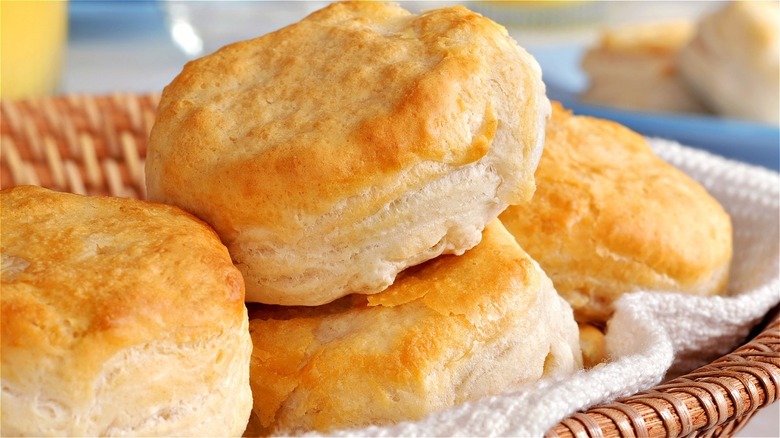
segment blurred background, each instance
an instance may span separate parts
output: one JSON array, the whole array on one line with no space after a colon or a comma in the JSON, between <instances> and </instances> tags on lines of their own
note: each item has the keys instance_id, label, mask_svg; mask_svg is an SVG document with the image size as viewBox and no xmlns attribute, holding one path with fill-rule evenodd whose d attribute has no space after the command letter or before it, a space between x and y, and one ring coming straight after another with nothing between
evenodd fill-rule
<instances>
[{"instance_id":1,"label":"blurred background","mask_svg":"<svg viewBox=\"0 0 780 438\"><path fill-rule=\"evenodd\" d=\"M187 59L209 53L228 43L259 36L299 20L329 2L317 1L72 1L68 6L69 35L62 79L62 91L95 93L121 91L141 92L158 91L173 78ZM590 44L603 26L673 18L694 18L719 7L722 2L620 2L564 1L501 2L409 1L400 3L413 12L456 4L461 4L486 15L506 26L519 43L533 53L544 55L545 49L557 48L577 50Z\"/></svg>"},{"instance_id":2,"label":"blurred background","mask_svg":"<svg viewBox=\"0 0 780 438\"><path fill-rule=\"evenodd\" d=\"M0 0L2 7L2 73L0 77L0 93L4 99L65 93L105 94L118 92L157 93L178 74L188 60L210 53L226 44L262 35L294 22L329 3L324 1L183 1L179 0L97 1L24 1ZM680 20L694 21L725 6L725 1L604 2L584 1L404 1L403 6L414 12L457 4L462 4L491 18L507 27L513 37L536 57L542 67L549 96L577 112L613 119L649 136L666 137L728 157L777 170L780 166L780 132L775 124L756 123L696 113L673 113L614 107L610 104L583 101L580 97L590 82L581 65L586 50L598 44L604 29L638 23Z\"/></svg>"},{"instance_id":3,"label":"blurred background","mask_svg":"<svg viewBox=\"0 0 780 438\"><path fill-rule=\"evenodd\" d=\"M4 61L16 51L25 53L28 60L37 52L56 52L60 41L64 55L58 91L68 93L157 92L174 77L187 59L209 53L228 43L261 35L296 21L329 3L320 1L181 1L177 0L97 1L26 1L2 0ZM593 41L603 26L669 18L693 18L718 7L720 2L639 2L541 1L517 2L485 1L409 1L400 3L414 12L461 3L507 26L514 37L530 51L542 54L549 48L579 49ZM46 43L29 41L33 38L50 39Z\"/></svg>"}]
</instances>

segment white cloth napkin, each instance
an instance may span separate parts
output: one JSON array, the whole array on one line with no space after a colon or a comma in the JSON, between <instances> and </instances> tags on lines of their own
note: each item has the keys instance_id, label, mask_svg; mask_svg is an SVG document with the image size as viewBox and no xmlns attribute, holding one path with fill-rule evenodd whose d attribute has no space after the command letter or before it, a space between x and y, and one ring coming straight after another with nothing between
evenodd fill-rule
<instances>
[{"instance_id":1,"label":"white cloth napkin","mask_svg":"<svg viewBox=\"0 0 780 438\"><path fill-rule=\"evenodd\" d=\"M732 217L734 232L734 255L728 297L694 297L656 291L627 294L616 303L616 312L609 325L607 347L612 359L607 363L565 378L545 380L516 392L485 398L437 413L417 422L407 422L385 427L374 427L336 432L335 436L541 436L551 427L578 410L619 397L630 395L659 383L667 373L676 374L693 369L731 351L742 343L750 330L780 299L780 174L768 170L732 161L662 139L648 139L659 155L701 183L726 209Z\"/></svg>"}]
</instances>

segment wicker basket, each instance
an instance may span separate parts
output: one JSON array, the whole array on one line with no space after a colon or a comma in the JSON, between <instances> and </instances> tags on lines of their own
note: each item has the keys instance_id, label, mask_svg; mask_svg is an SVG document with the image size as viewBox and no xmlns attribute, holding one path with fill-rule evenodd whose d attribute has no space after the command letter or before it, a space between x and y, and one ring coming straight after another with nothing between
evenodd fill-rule
<instances>
[{"instance_id":1,"label":"wicker basket","mask_svg":"<svg viewBox=\"0 0 780 438\"><path fill-rule=\"evenodd\" d=\"M153 122L159 95L114 95L100 97L82 96L67 96L48 99L0 103L0 188L29 184L45 186L56 190L85 194L144 198L144 169L147 138ZM730 435L741 428L757 411L775 401L780 390L780 317L775 309L755 331L756 336L740 348L706 366L646 391L578 413L564 420L548 432L548 436L575 437L627 436L699 436Z\"/></svg>"}]
</instances>

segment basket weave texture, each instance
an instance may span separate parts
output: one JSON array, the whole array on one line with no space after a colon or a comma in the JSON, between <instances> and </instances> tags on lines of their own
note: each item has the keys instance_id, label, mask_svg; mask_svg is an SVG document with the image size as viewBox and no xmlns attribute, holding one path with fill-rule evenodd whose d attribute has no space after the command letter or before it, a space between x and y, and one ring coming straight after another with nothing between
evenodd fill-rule
<instances>
[{"instance_id":1,"label":"basket weave texture","mask_svg":"<svg viewBox=\"0 0 780 438\"><path fill-rule=\"evenodd\" d=\"M72 193L140 198L145 197L144 168L146 144L154 119L159 96L118 94L107 96L66 96L36 100L0 102L0 188L31 184ZM774 310L757 329L757 335L733 352L701 368L645 391L577 413L562 421L546 434L551 437L728 436L739 430L757 411L778 399L780 390L780 315Z\"/></svg>"}]
</instances>

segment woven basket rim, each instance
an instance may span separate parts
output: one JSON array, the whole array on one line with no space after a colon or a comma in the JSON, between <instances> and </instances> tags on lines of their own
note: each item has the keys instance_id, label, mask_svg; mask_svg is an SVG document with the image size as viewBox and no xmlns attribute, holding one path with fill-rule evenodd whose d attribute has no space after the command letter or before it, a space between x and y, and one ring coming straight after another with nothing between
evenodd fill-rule
<instances>
[{"instance_id":1,"label":"woven basket rim","mask_svg":"<svg viewBox=\"0 0 780 438\"><path fill-rule=\"evenodd\" d=\"M81 194L145 198L143 162L148 135L153 125L159 94L134 94L118 93L109 95L69 95L30 100L0 101L0 188L31 184ZM637 394L593 407L563 420L549 431L546 436L668 436L733 434L757 411L777 400L780 389L780 304L770 312L745 343L734 351L701 368Z\"/></svg>"}]
</instances>

